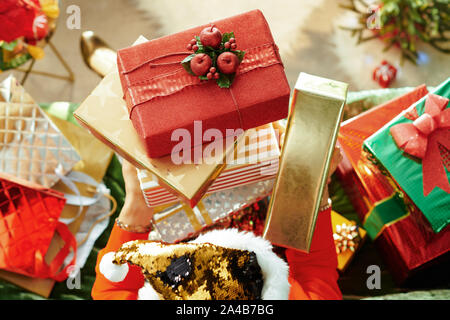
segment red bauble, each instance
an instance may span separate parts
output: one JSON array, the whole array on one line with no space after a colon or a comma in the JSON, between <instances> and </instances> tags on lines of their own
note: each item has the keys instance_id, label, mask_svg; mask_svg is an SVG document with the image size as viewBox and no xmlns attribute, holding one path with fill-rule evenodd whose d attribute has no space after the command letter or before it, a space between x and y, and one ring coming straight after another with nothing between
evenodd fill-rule
<instances>
[{"instance_id":1,"label":"red bauble","mask_svg":"<svg viewBox=\"0 0 450 320\"><path fill-rule=\"evenodd\" d=\"M25 35L24 35L27 42L33 45L38 41L46 37L48 33L49 30L47 17L43 14L39 14L35 16L31 30L27 30Z\"/></svg>"},{"instance_id":2,"label":"red bauble","mask_svg":"<svg viewBox=\"0 0 450 320\"><path fill-rule=\"evenodd\" d=\"M385 88L389 87L391 83L395 80L397 72L397 69L392 65L386 61L384 60L381 64L380 66L376 67L374 71L373 72L373 80L377 81L380 86L384 88Z\"/></svg>"},{"instance_id":3,"label":"red bauble","mask_svg":"<svg viewBox=\"0 0 450 320\"><path fill-rule=\"evenodd\" d=\"M0 40L7 42L11 42L20 37L24 36L33 30L33 26L36 16L42 14L40 4L38 0L16 1L18 0L2 0L0 3Z\"/></svg>"}]
</instances>

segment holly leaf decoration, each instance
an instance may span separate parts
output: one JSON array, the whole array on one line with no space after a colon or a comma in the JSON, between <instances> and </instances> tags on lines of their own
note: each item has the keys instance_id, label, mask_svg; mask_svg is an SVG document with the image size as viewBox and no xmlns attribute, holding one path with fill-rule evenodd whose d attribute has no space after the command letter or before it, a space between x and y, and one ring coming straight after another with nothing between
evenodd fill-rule
<instances>
[{"instance_id":1,"label":"holly leaf decoration","mask_svg":"<svg viewBox=\"0 0 450 320\"><path fill-rule=\"evenodd\" d=\"M212 62L212 66L215 67L216 67L217 62L217 58L218 54L214 51L210 52L208 54L211 58Z\"/></svg>"},{"instance_id":2,"label":"holly leaf decoration","mask_svg":"<svg viewBox=\"0 0 450 320\"><path fill-rule=\"evenodd\" d=\"M236 55L239 59L240 62L242 62L244 58L245 54L245 51L237 50L233 51L230 51L235 54L236 54Z\"/></svg>"},{"instance_id":3,"label":"holly leaf decoration","mask_svg":"<svg viewBox=\"0 0 450 320\"><path fill-rule=\"evenodd\" d=\"M196 54L192 54L190 55L184 59L183 60L181 63L184 69L190 74L195 76L195 74L192 70L190 66L190 62L192 59Z\"/></svg>"},{"instance_id":4,"label":"holly leaf decoration","mask_svg":"<svg viewBox=\"0 0 450 320\"><path fill-rule=\"evenodd\" d=\"M3 70L5 70L4 63L3 54L3 50L0 50L0 71Z\"/></svg>"},{"instance_id":5,"label":"holly leaf decoration","mask_svg":"<svg viewBox=\"0 0 450 320\"><path fill-rule=\"evenodd\" d=\"M202 43L201 44L200 38L199 36L195 36L195 38L197 42L198 50L196 51L197 55L199 53L206 53L205 48Z\"/></svg>"},{"instance_id":6,"label":"holly leaf decoration","mask_svg":"<svg viewBox=\"0 0 450 320\"><path fill-rule=\"evenodd\" d=\"M18 42L19 41L16 40L12 41L8 43L4 41L0 42L0 48L2 48L8 51L12 51L14 49Z\"/></svg>"},{"instance_id":7,"label":"holly leaf decoration","mask_svg":"<svg viewBox=\"0 0 450 320\"><path fill-rule=\"evenodd\" d=\"M230 88L235 76L235 74L226 74L220 73L220 75L216 82L220 88Z\"/></svg>"},{"instance_id":8,"label":"holly leaf decoration","mask_svg":"<svg viewBox=\"0 0 450 320\"><path fill-rule=\"evenodd\" d=\"M230 32L228 33L224 33L222 36L222 45L223 45L227 42L230 40L228 39L235 38L234 32Z\"/></svg>"}]
</instances>

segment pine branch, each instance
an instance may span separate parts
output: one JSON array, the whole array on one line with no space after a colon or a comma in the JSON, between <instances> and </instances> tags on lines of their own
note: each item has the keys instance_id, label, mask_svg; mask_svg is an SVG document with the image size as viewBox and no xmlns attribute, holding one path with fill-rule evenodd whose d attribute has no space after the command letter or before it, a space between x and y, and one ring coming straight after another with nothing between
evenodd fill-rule
<instances>
[{"instance_id":1,"label":"pine branch","mask_svg":"<svg viewBox=\"0 0 450 320\"><path fill-rule=\"evenodd\" d=\"M418 40L428 44L437 50L444 53L450 53L450 48L448 48L450 41L450 23L449 6L448 1L432 1L418 4L418 0L378 0L381 7L377 12L379 21L381 21L381 29L376 36L363 37L364 30L369 29L366 25L366 20L374 14L369 8L370 4L363 0L348 0L341 7L358 13L363 28L342 27L352 32L352 36L357 36L357 44L384 36L390 36L389 42L386 46L383 51L389 50L394 44L400 48L402 61L407 60L417 64L418 54L416 48L416 41ZM357 4L366 8L366 13L359 10Z\"/></svg>"}]
</instances>

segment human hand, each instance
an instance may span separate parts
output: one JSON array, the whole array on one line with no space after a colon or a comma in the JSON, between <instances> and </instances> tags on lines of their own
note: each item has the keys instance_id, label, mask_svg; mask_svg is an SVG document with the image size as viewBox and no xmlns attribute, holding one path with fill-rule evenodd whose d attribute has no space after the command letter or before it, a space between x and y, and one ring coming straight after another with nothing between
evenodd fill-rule
<instances>
[{"instance_id":1,"label":"human hand","mask_svg":"<svg viewBox=\"0 0 450 320\"><path fill-rule=\"evenodd\" d=\"M334 149L329 169L327 180L327 185L324 190L323 193L321 203L321 207L327 205L328 203L329 194L328 189L328 185L331 181L331 177L337 168L343 157L339 146L337 144Z\"/></svg>"},{"instance_id":2,"label":"human hand","mask_svg":"<svg viewBox=\"0 0 450 320\"><path fill-rule=\"evenodd\" d=\"M137 175L137 170L132 164L125 160L122 161L122 172L125 183L125 189L126 193L125 202L121 212L118 218L121 223L131 226L149 226L153 215L153 209L149 208L146 203L143 195Z\"/></svg>"},{"instance_id":3,"label":"human hand","mask_svg":"<svg viewBox=\"0 0 450 320\"><path fill-rule=\"evenodd\" d=\"M332 175L336 170L343 158L340 147L337 144L334 149L330 165L328 176L327 184L329 184L331 181L331 177Z\"/></svg>"}]
</instances>

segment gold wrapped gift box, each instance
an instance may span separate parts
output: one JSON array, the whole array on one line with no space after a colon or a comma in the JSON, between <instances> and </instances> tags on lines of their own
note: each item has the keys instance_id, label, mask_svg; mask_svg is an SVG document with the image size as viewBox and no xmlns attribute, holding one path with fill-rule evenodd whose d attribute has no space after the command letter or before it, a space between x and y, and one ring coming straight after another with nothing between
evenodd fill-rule
<instances>
[{"instance_id":1,"label":"gold wrapped gift box","mask_svg":"<svg viewBox=\"0 0 450 320\"><path fill-rule=\"evenodd\" d=\"M331 161L343 112L348 87L346 83L341 82L301 73L298 79L291 99L290 112L283 144L278 174L275 183L267 216L264 237L276 245L293 248L308 252L309 250L321 201L327 181L329 168Z\"/></svg>"}]
</instances>

